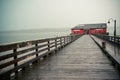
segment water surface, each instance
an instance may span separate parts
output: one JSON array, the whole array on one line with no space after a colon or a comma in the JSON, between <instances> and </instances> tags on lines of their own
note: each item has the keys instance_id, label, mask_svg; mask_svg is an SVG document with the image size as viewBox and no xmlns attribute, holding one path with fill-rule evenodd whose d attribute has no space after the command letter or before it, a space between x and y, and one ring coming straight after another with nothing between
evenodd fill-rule
<instances>
[{"instance_id":1,"label":"water surface","mask_svg":"<svg viewBox=\"0 0 120 80\"><path fill-rule=\"evenodd\" d=\"M0 32L0 44L6 44L10 43L19 42L31 40L35 40L47 38L55 37L69 35L70 33L70 29L66 29L58 28L60 29L53 28L55 29L35 29L31 30L33 29L29 30L25 30L13 31L4 31Z\"/></svg>"}]
</instances>

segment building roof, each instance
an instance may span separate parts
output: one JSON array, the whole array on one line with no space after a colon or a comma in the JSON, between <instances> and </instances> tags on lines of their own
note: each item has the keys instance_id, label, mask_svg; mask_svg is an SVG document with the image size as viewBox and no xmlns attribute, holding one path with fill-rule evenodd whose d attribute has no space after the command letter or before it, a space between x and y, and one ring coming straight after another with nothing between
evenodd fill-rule
<instances>
[{"instance_id":1,"label":"building roof","mask_svg":"<svg viewBox=\"0 0 120 80\"><path fill-rule=\"evenodd\" d=\"M101 28L107 28L107 24L105 23L97 23L93 24L79 24L71 29L85 29L96 28L100 29Z\"/></svg>"}]
</instances>

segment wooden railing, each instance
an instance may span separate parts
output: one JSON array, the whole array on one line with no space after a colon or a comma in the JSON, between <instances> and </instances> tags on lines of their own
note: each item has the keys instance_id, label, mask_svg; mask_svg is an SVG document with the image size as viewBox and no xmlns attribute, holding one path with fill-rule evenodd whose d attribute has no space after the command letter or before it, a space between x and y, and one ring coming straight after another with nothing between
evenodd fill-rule
<instances>
[{"instance_id":1,"label":"wooden railing","mask_svg":"<svg viewBox=\"0 0 120 80\"><path fill-rule=\"evenodd\" d=\"M120 62L119 55L120 41L120 37L108 36L109 35L95 34L93 35L95 36L101 39L102 40L97 40L96 38L92 37L92 38L95 42L101 49L105 54L111 62L114 67L120 72Z\"/></svg>"},{"instance_id":2,"label":"wooden railing","mask_svg":"<svg viewBox=\"0 0 120 80\"><path fill-rule=\"evenodd\" d=\"M116 37L112 36L105 35L99 34L93 34L96 36L102 39L104 39L115 44L116 44L120 45L120 37L114 36Z\"/></svg>"},{"instance_id":3,"label":"wooden railing","mask_svg":"<svg viewBox=\"0 0 120 80\"><path fill-rule=\"evenodd\" d=\"M68 44L79 38L82 35L68 35L70 36L65 36L53 38L43 39L39 40L29 41L17 43L5 45L0 45L0 80L5 79L10 79L10 77L12 73L14 74L18 73L18 71L23 69L26 66L41 59L44 59L45 58L52 53L55 53L58 49L62 48Z\"/></svg>"}]
</instances>

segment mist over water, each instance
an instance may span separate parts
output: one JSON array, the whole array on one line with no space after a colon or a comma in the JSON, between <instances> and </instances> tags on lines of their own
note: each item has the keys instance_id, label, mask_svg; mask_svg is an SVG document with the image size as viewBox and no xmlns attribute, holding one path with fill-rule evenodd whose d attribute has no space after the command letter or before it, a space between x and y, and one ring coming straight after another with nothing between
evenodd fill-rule
<instances>
[{"instance_id":1,"label":"mist over water","mask_svg":"<svg viewBox=\"0 0 120 80\"><path fill-rule=\"evenodd\" d=\"M98 23L107 23L110 18L116 19L117 27L117 35L120 35L120 11L120 0L0 0L0 44L15 42L19 42L29 40L33 40L46 38L59 36L66 35L70 34L70 27L71 28L79 24ZM110 35L113 35L114 29L113 27L114 23L112 20L108 27L108 29L107 29ZM69 29L66 29L67 26ZM41 29L41 28L45 28L46 29ZM50 29L53 28L55 29Z\"/></svg>"},{"instance_id":2,"label":"mist over water","mask_svg":"<svg viewBox=\"0 0 120 80\"><path fill-rule=\"evenodd\" d=\"M9 31L4 31L0 32L0 44L7 44L19 42L33 40L43 39L48 38L56 37L69 35L70 33L70 29L64 28L53 28L51 29L37 29L23 30Z\"/></svg>"},{"instance_id":3,"label":"mist over water","mask_svg":"<svg viewBox=\"0 0 120 80\"><path fill-rule=\"evenodd\" d=\"M19 42L33 40L43 39L48 38L56 37L69 35L71 33L70 29L71 30L70 28L45 28L43 29L35 29L21 30L7 31L0 31L0 44L7 44ZM113 35L114 33L114 27L112 26L108 26L107 28L107 32L109 32L109 35ZM116 32L118 36L119 35L120 37L120 26L117 26Z\"/></svg>"}]
</instances>

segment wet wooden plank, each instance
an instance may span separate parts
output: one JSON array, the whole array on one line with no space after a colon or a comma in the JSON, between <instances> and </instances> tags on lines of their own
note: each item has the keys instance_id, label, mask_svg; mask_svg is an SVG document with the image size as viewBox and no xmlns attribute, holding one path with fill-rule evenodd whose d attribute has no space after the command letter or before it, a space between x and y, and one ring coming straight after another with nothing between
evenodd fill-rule
<instances>
[{"instance_id":1,"label":"wet wooden plank","mask_svg":"<svg viewBox=\"0 0 120 80\"><path fill-rule=\"evenodd\" d=\"M80 38L60 51L56 54L45 60L37 64L32 66L32 67L27 70L21 72L16 79L17 80L120 80L120 77L118 73L111 64L111 63L94 42L88 35L85 35Z\"/></svg>"}]
</instances>

